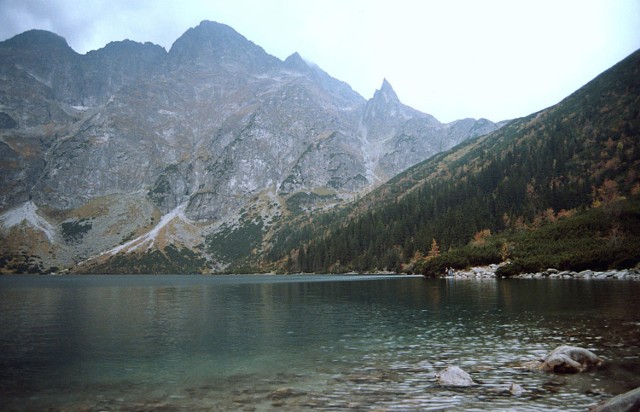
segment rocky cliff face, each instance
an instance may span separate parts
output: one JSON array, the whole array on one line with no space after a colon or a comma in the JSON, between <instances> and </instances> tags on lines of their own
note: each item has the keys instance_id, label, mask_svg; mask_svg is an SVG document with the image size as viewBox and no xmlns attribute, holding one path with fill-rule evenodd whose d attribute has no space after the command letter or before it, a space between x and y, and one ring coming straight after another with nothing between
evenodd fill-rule
<instances>
[{"instance_id":1,"label":"rocky cliff face","mask_svg":"<svg viewBox=\"0 0 640 412\"><path fill-rule=\"evenodd\" d=\"M102 49L82 55L75 53L60 36L35 29L0 43L0 189L0 207L3 242L0 252L5 270L32 270L93 265L159 251L169 260L167 248L198 256L201 265L194 270L222 269L227 264L216 242L221 233L241 233L240 227L260 226L259 236L265 235L278 217L319 207L329 207L370 189L416 163L467 138L493 131L500 126L485 120L468 119L446 124L402 104L387 80L368 102L343 83L294 54L282 62L225 25L204 21L178 39L168 52L152 43L112 42ZM50 225L44 232L42 220Z\"/></svg>"}]
</instances>

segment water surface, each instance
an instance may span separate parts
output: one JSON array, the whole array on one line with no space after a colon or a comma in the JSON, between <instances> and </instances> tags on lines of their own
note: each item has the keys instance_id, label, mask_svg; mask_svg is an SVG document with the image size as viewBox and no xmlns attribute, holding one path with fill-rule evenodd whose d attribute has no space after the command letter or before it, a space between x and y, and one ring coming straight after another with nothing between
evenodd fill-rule
<instances>
[{"instance_id":1,"label":"water surface","mask_svg":"<svg viewBox=\"0 0 640 412\"><path fill-rule=\"evenodd\" d=\"M256 410L347 409L418 410L583 410L599 401L640 385L640 282L568 280L428 280L413 277L303 276L14 276L0 277L0 401L7 410L136 410L173 409ZM562 343L586 347L607 360L606 367L586 374L565 376L525 371L519 367L522 362L540 357ZM469 372L478 385L462 389L441 387L435 383L434 374L449 365L457 365ZM514 382L526 389L522 396L512 396L505 391Z\"/></svg>"}]
</instances>

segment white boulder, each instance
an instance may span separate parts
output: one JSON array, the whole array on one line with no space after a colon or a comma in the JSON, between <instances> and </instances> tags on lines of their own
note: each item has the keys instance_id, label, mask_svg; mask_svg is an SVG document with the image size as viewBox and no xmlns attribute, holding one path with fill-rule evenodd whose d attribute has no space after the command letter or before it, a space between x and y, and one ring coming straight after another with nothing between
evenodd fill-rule
<instances>
[{"instance_id":1,"label":"white boulder","mask_svg":"<svg viewBox=\"0 0 640 412\"><path fill-rule=\"evenodd\" d=\"M456 366L449 366L444 370L436 374L436 380L438 384L445 386L471 386L475 384L475 383L467 372Z\"/></svg>"}]
</instances>

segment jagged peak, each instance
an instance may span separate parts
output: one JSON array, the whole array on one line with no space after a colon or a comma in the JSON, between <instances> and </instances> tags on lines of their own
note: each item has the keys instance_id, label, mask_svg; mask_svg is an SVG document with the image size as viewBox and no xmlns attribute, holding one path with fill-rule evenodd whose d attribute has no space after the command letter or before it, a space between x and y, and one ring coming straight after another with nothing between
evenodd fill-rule
<instances>
[{"instance_id":1,"label":"jagged peak","mask_svg":"<svg viewBox=\"0 0 640 412\"><path fill-rule=\"evenodd\" d=\"M383 99L387 102L399 102L399 99L393 88L386 78L384 78L381 86L374 94L373 100Z\"/></svg>"},{"instance_id":2,"label":"jagged peak","mask_svg":"<svg viewBox=\"0 0 640 412\"><path fill-rule=\"evenodd\" d=\"M107 45L100 49L91 51L86 54L104 53L108 53L116 51L139 52L146 50L152 51L164 54L166 54L166 50L162 46L149 42L143 42L145 43L134 41L129 39L125 39L125 40L109 42Z\"/></svg>"},{"instance_id":3,"label":"jagged peak","mask_svg":"<svg viewBox=\"0 0 640 412\"><path fill-rule=\"evenodd\" d=\"M380 89L381 91L390 92L388 91L395 93L391 85L386 78L383 78L383 81Z\"/></svg>"},{"instance_id":4,"label":"jagged peak","mask_svg":"<svg viewBox=\"0 0 640 412\"><path fill-rule=\"evenodd\" d=\"M389 81L385 78L382 83L380 89L376 90L373 97L367 103L364 115L365 119L371 119L375 117L380 118L395 118L407 120L411 118L420 118L429 122L437 126L442 124L436 118L429 114L421 112L402 103L395 92Z\"/></svg>"}]
</instances>

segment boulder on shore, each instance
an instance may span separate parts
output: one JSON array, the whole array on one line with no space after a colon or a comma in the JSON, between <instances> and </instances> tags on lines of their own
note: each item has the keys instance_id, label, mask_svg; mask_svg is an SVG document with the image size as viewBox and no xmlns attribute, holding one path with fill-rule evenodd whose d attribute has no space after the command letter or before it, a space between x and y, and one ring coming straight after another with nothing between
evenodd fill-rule
<instances>
[{"instance_id":1,"label":"boulder on shore","mask_svg":"<svg viewBox=\"0 0 640 412\"><path fill-rule=\"evenodd\" d=\"M475 383L467 372L456 366L449 366L444 370L436 375L436 380L438 384L445 386L471 386L475 384Z\"/></svg>"},{"instance_id":2,"label":"boulder on shore","mask_svg":"<svg viewBox=\"0 0 640 412\"><path fill-rule=\"evenodd\" d=\"M590 412L634 412L640 410L640 387L614 397L595 406L590 408Z\"/></svg>"},{"instance_id":3,"label":"boulder on shore","mask_svg":"<svg viewBox=\"0 0 640 412\"><path fill-rule=\"evenodd\" d=\"M579 373L602 365L604 361L592 352L584 348L569 346L559 346L542 359L537 361L527 362L524 366L530 369L558 373Z\"/></svg>"}]
</instances>

